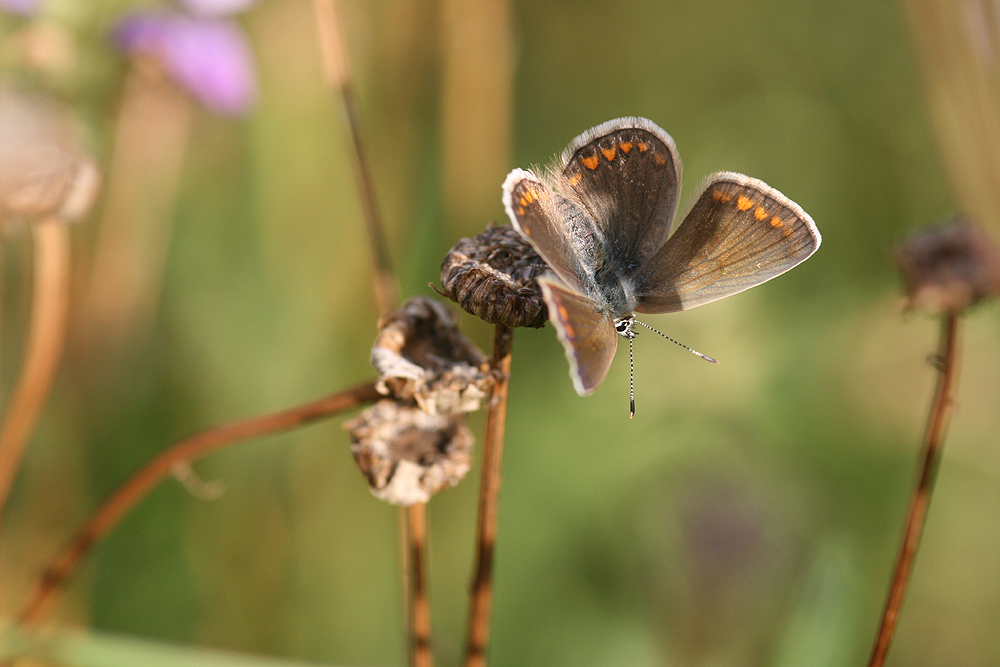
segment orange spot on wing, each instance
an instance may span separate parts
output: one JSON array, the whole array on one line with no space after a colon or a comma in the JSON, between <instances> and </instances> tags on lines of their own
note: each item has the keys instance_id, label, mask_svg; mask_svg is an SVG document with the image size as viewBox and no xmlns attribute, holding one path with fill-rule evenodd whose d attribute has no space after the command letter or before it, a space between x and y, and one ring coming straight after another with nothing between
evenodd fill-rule
<instances>
[{"instance_id":1,"label":"orange spot on wing","mask_svg":"<svg viewBox=\"0 0 1000 667\"><path fill-rule=\"evenodd\" d=\"M763 207L758 206L755 210L754 213L755 218L759 221L763 221L769 216Z\"/></svg>"},{"instance_id":2,"label":"orange spot on wing","mask_svg":"<svg viewBox=\"0 0 1000 667\"><path fill-rule=\"evenodd\" d=\"M787 238L791 236L793 232L791 228L787 226L783 226L782 231L783 236Z\"/></svg>"},{"instance_id":3,"label":"orange spot on wing","mask_svg":"<svg viewBox=\"0 0 1000 667\"><path fill-rule=\"evenodd\" d=\"M568 312L564 305L559 304L558 307L560 318L562 324L566 335L571 338L575 338L575 333L569 321L569 317Z\"/></svg>"},{"instance_id":4,"label":"orange spot on wing","mask_svg":"<svg viewBox=\"0 0 1000 667\"><path fill-rule=\"evenodd\" d=\"M666 157L658 153L654 153L653 158L656 164L660 166L664 165L667 161Z\"/></svg>"},{"instance_id":5,"label":"orange spot on wing","mask_svg":"<svg viewBox=\"0 0 1000 667\"><path fill-rule=\"evenodd\" d=\"M525 209L523 206L519 206L518 209L518 215L523 217L525 214Z\"/></svg>"},{"instance_id":6,"label":"orange spot on wing","mask_svg":"<svg viewBox=\"0 0 1000 667\"><path fill-rule=\"evenodd\" d=\"M529 190L524 195L528 203L533 203L535 200L535 194L533 191Z\"/></svg>"},{"instance_id":7,"label":"orange spot on wing","mask_svg":"<svg viewBox=\"0 0 1000 667\"><path fill-rule=\"evenodd\" d=\"M574 174L568 179L571 186L575 186L578 185L582 178L582 176L579 172Z\"/></svg>"},{"instance_id":8,"label":"orange spot on wing","mask_svg":"<svg viewBox=\"0 0 1000 667\"><path fill-rule=\"evenodd\" d=\"M519 199L519 203L521 207L524 207L528 205L528 201L525 196L522 195Z\"/></svg>"},{"instance_id":9,"label":"orange spot on wing","mask_svg":"<svg viewBox=\"0 0 1000 667\"><path fill-rule=\"evenodd\" d=\"M777 216L773 216L770 222L771 226L776 228L784 225L784 222Z\"/></svg>"},{"instance_id":10,"label":"orange spot on wing","mask_svg":"<svg viewBox=\"0 0 1000 667\"><path fill-rule=\"evenodd\" d=\"M616 149L613 147L606 149L601 149L601 152L604 156L609 162L613 160L616 154Z\"/></svg>"},{"instance_id":11,"label":"orange spot on wing","mask_svg":"<svg viewBox=\"0 0 1000 667\"><path fill-rule=\"evenodd\" d=\"M618 146L624 153L628 154L633 146L632 142L619 142Z\"/></svg>"},{"instance_id":12,"label":"orange spot on wing","mask_svg":"<svg viewBox=\"0 0 1000 667\"><path fill-rule=\"evenodd\" d=\"M751 199L743 195L738 195L737 200L737 205L738 209L742 211L746 211L753 207L754 203Z\"/></svg>"},{"instance_id":13,"label":"orange spot on wing","mask_svg":"<svg viewBox=\"0 0 1000 667\"><path fill-rule=\"evenodd\" d=\"M731 195L729 195L720 190L713 190L712 195L713 200L718 201L725 203L731 199Z\"/></svg>"},{"instance_id":14,"label":"orange spot on wing","mask_svg":"<svg viewBox=\"0 0 1000 667\"><path fill-rule=\"evenodd\" d=\"M595 170L599 163L599 157L595 154L590 156L585 157L581 157L581 161L584 166L591 170Z\"/></svg>"},{"instance_id":15,"label":"orange spot on wing","mask_svg":"<svg viewBox=\"0 0 1000 667\"><path fill-rule=\"evenodd\" d=\"M638 145L640 152L644 152L648 151L649 147L649 144L645 142L638 142L637 146Z\"/></svg>"}]
</instances>

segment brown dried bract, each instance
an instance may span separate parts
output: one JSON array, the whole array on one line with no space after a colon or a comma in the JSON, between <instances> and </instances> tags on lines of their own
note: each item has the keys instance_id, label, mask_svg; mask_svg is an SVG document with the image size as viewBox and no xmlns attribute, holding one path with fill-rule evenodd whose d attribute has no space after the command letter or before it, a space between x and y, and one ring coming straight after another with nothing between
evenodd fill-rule
<instances>
[{"instance_id":1,"label":"brown dried bract","mask_svg":"<svg viewBox=\"0 0 1000 667\"><path fill-rule=\"evenodd\" d=\"M438 491L456 485L470 469L473 435L458 415L431 415L415 406L406 406L394 399L383 399L343 425L352 437L351 450L374 495L393 504L406 506L426 502Z\"/></svg>"},{"instance_id":2,"label":"brown dried bract","mask_svg":"<svg viewBox=\"0 0 1000 667\"><path fill-rule=\"evenodd\" d=\"M987 297L1000 294L1000 254L987 235L977 227L967 222L962 221L946 227L924 230L911 235L896 252L896 261L903 275L909 306L939 313L960 311Z\"/></svg>"},{"instance_id":3,"label":"brown dried bract","mask_svg":"<svg viewBox=\"0 0 1000 667\"><path fill-rule=\"evenodd\" d=\"M444 305L425 296L415 296L382 321L379 334L373 347L371 360L380 377L377 387L380 392L404 401L414 401L428 414L456 414L477 410L489 395L495 382L486 357L473 343L458 330L456 316Z\"/></svg>"},{"instance_id":4,"label":"brown dried bract","mask_svg":"<svg viewBox=\"0 0 1000 667\"><path fill-rule=\"evenodd\" d=\"M85 215L94 201L101 177L96 164L83 150L73 122L66 110L41 97L20 92L6 86L0 86L0 222L52 219L72 221Z\"/></svg>"},{"instance_id":5,"label":"brown dried bract","mask_svg":"<svg viewBox=\"0 0 1000 667\"><path fill-rule=\"evenodd\" d=\"M453 247L442 263L441 278L443 293L469 312L492 324L502 324L513 328L522 326L541 328L549 316L536 279L548 270L547 265L528 243L511 226L498 226L491 224L484 232L471 239L463 238Z\"/></svg>"}]
</instances>

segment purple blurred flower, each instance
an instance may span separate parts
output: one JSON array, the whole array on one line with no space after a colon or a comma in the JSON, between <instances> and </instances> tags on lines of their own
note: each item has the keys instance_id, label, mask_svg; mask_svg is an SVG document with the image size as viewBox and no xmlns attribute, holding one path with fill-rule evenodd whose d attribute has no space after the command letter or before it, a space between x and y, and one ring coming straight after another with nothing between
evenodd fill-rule
<instances>
[{"instance_id":1,"label":"purple blurred flower","mask_svg":"<svg viewBox=\"0 0 1000 667\"><path fill-rule=\"evenodd\" d=\"M220 16L229 15L246 10L257 0L181 0L181 3L193 14L201 16Z\"/></svg>"},{"instance_id":2,"label":"purple blurred flower","mask_svg":"<svg viewBox=\"0 0 1000 667\"><path fill-rule=\"evenodd\" d=\"M169 13L146 13L127 17L118 24L116 35L119 45L129 55L150 54L158 57L176 80L211 110L224 115L236 116L244 114L254 102L256 95L256 81L251 50L243 32L235 22L222 19L195 18Z\"/></svg>"},{"instance_id":3,"label":"purple blurred flower","mask_svg":"<svg viewBox=\"0 0 1000 667\"><path fill-rule=\"evenodd\" d=\"M0 0L0 9L16 14L28 16L36 14L39 8L40 0Z\"/></svg>"}]
</instances>

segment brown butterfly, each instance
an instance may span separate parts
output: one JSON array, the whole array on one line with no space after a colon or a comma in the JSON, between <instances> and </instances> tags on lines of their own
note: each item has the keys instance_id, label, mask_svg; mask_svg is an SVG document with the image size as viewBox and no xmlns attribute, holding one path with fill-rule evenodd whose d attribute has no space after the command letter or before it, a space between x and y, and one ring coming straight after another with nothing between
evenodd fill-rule
<instances>
[{"instance_id":1,"label":"brown butterfly","mask_svg":"<svg viewBox=\"0 0 1000 667\"><path fill-rule=\"evenodd\" d=\"M633 323L652 328L634 318L635 313L666 313L689 309L748 289L786 272L816 252L822 241L815 223L797 204L761 181L732 171L711 175L691 209L673 235L669 235L678 200L682 167L672 137L645 118L625 117L600 124L574 139L554 166L541 176L521 169L512 170L503 184L503 203L513 225L529 242L554 272L539 279L552 322L565 349L574 386L580 395L588 395L605 379L620 336L633 342Z\"/></svg>"}]
</instances>

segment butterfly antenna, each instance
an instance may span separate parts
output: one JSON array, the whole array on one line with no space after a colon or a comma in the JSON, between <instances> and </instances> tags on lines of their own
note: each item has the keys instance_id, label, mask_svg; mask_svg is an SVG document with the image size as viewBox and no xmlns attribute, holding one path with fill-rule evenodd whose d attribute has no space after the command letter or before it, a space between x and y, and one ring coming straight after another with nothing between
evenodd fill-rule
<instances>
[{"instance_id":1,"label":"butterfly antenna","mask_svg":"<svg viewBox=\"0 0 1000 667\"><path fill-rule=\"evenodd\" d=\"M630 419L634 417L635 412L634 389L634 367L633 344L633 338L629 338L629 343L630 351L629 349L630 361Z\"/></svg>"},{"instance_id":2,"label":"butterfly antenna","mask_svg":"<svg viewBox=\"0 0 1000 667\"><path fill-rule=\"evenodd\" d=\"M717 360L693 349L673 339L654 328L638 320L633 320L634 322L643 326L660 335L670 341L696 355L703 359L712 363L719 363Z\"/></svg>"}]
</instances>

